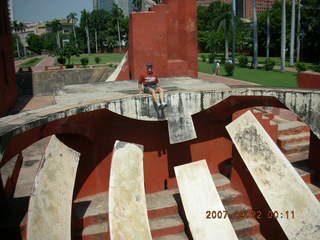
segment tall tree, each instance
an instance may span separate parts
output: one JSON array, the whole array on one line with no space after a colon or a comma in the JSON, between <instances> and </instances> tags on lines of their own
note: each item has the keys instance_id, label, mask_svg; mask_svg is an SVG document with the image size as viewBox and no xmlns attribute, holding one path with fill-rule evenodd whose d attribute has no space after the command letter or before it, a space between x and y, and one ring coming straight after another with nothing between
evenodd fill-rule
<instances>
[{"instance_id":1,"label":"tall tree","mask_svg":"<svg viewBox=\"0 0 320 240\"><path fill-rule=\"evenodd\" d=\"M266 32L267 30L266 43L266 57L269 58L270 56L270 2L271 1L267 0L267 27Z\"/></svg>"},{"instance_id":2,"label":"tall tree","mask_svg":"<svg viewBox=\"0 0 320 240\"><path fill-rule=\"evenodd\" d=\"M77 38L76 34L75 25L78 20L77 15L77 13L73 12L72 12L67 16L67 20L72 23L74 37L76 44L77 48L78 47Z\"/></svg>"},{"instance_id":3,"label":"tall tree","mask_svg":"<svg viewBox=\"0 0 320 240\"><path fill-rule=\"evenodd\" d=\"M235 64L235 59L236 43L236 23L235 19L236 13L236 0L232 0L232 18L231 22L232 20L231 26L232 24L232 63Z\"/></svg>"},{"instance_id":4,"label":"tall tree","mask_svg":"<svg viewBox=\"0 0 320 240\"><path fill-rule=\"evenodd\" d=\"M291 21L291 31L290 48L290 66L293 66L294 64L294 56L295 40L295 23L296 19L295 14L296 9L295 11L296 0L292 0L292 4Z\"/></svg>"},{"instance_id":5,"label":"tall tree","mask_svg":"<svg viewBox=\"0 0 320 240\"><path fill-rule=\"evenodd\" d=\"M297 16L298 14L297 19L297 42L296 57L296 61L299 62L300 60L300 45L301 29L301 5L300 0L298 0L298 11Z\"/></svg>"},{"instance_id":6,"label":"tall tree","mask_svg":"<svg viewBox=\"0 0 320 240\"><path fill-rule=\"evenodd\" d=\"M229 57L229 37L231 18L231 6L228 4L223 3L219 2L219 5L217 2L218 8L219 6L220 13L213 21L213 26L217 26L218 31L219 30L223 28L224 29L225 37L225 59L228 59Z\"/></svg>"},{"instance_id":7,"label":"tall tree","mask_svg":"<svg viewBox=\"0 0 320 240\"><path fill-rule=\"evenodd\" d=\"M122 43L120 29L120 25L119 21L120 19L123 15L123 13L121 9L115 4L113 4L112 13L113 18L116 20L118 36L118 42L119 48L121 51L122 45Z\"/></svg>"},{"instance_id":8,"label":"tall tree","mask_svg":"<svg viewBox=\"0 0 320 240\"><path fill-rule=\"evenodd\" d=\"M47 26L51 28L52 31L56 33L56 37L57 45L58 48L61 48L60 32L62 29L62 25L60 21L61 20L55 19L51 22L47 23Z\"/></svg>"},{"instance_id":9,"label":"tall tree","mask_svg":"<svg viewBox=\"0 0 320 240\"><path fill-rule=\"evenodd\" d=\"M281 64L280 69L283 73L285 71L285 67L286 53L286 0L283 0L282 7L282 14L281 31Z\"/></svg>"},{"instance_id":10,"label":"tall tree","mask_svg":"<svg viewBox=\"0 0 320 240\"><path fill-rule=\"evenodd\" d=\"M84 10L81 12L83 20L85 27L86 36L87 40L87 50L88 54L91 54L90 39L89 29L90 19L90 13L89 13L85 10Z\"/></svg>"},{"instance_id":11,"label":"tall tree","mask_svg":"<svg viewBox=\"0 0 320 240\"><path fill-rule=\"evenodd\" d=\"M19 37L17 33L19 30L20 29L19 24L15 19L13 23L13 27L16 37L16 43L18 58L19 58L21 57L19 43Z\"/></svg>"},{"instance_id":12,"label":"tall tree","mask_svg":"<svg viewBox=\"0 0 320 240\"><path fill-rule=\"evenodd\" d=\"M252 67L256 69L257 67L258 69L258 24L257 20L256 5L256 0L253 0L253 58Z\"/></svg>"}]
</instances>

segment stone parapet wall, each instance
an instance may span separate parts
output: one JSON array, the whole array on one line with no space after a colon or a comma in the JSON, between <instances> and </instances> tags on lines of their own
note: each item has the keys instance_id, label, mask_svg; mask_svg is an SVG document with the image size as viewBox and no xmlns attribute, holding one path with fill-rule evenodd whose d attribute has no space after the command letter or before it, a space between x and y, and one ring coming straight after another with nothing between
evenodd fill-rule
<instances>
[{"instance_id":1,"label":"stone parapet wall","mask_svg":"<svg viewBox=\"0 0 320 240\"><path fill-rule=\"evenodd\" d=\"M87 69L73 69L59 70L49 71L29 72L17 73L17 82L20 89L24 94L39 96L52 95L64 86L66 85L81 84L89 83L104 82L110 76L114 69L106 68L89 68Z\"/></svg>"}]
</instances>

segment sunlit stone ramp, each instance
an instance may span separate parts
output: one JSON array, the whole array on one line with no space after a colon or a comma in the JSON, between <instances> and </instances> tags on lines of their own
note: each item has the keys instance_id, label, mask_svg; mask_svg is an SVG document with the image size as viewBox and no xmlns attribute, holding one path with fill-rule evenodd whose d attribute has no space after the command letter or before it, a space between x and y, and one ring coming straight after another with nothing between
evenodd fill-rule
<instances>
[{"instance_id":1,"label":"sunlit stone ramp","mask_svg":"<svg viewBox=\"0 0 320 240\"><path fill-rule=\"evenodd\" d=\"M272 211L279 211L278 221L289 240L311 240L320 239L320 205L318 201L284 155L259 123L252 113L248 111L240 117L229 124L226 128L243 160ZM294 211L294 218L287 219L283 214L287 211Z\"/></svg>"},{"instance_id":2,"label":"sunlit stone ramp","mask_svg":"<svg viewBox=\"0 0 320 240\"><path fill-rule=\"evenodd\" d=\"M170 144L174 144L179 143L197 138L196 132L194 127L193 120L186 104L180 99L178 95L170 97L170 105L164 109L165 115L167 119Z\"/></svg>"},{"instance_id":3,"label":"sunlit stone ramp","mask_svg":"<svg viewBox=\"0 0 320 240\"><path fill-rule=\"evenodd\" d=\"M110 236L111 240L134 240L139 239L148 240L152 239L148 220L144 184L143 159L143 146L119 141L115 142L111 166L110 182L109 189L109 216Z\"/></svg>"},{"instance_id":4,"label":"sunlit stone ramp","mask_svg":"<svg viewBox=\"0 0 320 240\"><path fill-rule=\"evenodd\" d=\"M221 200L207 165L206 160L202 160L192 163L178 166L174 168L182 201L184 209L192 235L194 240L236 240L238 239L229 219L225 212L226 211ZM206 218L206 211L213 211L222 213L221 217L209 219Z\"/></svg>"},{"instance_id":5,"label":"sunlit stone ramp","mask_svg":"<svg viewBox=\"0 0 320 240\"><path fill-rule=\"evenodd\" d=\"M35 181L30 199L28 214L27 233L27 240L58 240L62 239L66 240L71 239L71 221L72 199L76 174L80 154L77 152L69 148L59 141L56 136L53 136L50 141L45 152L43 159L41 160L40 167L36 175Z\"/></svg>"}]
</instances>

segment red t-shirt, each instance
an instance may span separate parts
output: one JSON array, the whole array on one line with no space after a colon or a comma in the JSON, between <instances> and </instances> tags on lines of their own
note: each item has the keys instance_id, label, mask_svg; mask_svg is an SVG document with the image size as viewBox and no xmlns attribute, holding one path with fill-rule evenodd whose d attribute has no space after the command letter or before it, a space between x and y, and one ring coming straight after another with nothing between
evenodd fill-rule
<instances>
[{"instance_id":1,"label":"red t-shirt","mask_svg":"<svg viewBox=\"0 0 320 240\"><path fill-rule=\"evenodd\" d=\"M152 73L145 73L140 76L139 83L145 85L143 86L154 84L158 84L159 82L158 76L156 74Z\"/></svg>"}]
</instances>

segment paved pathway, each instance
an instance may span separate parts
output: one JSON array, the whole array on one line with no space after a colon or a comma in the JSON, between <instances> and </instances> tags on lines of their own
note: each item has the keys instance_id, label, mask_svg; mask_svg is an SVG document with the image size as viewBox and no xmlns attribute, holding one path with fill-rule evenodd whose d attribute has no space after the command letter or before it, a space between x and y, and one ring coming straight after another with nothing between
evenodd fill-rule
<instances>
[{"instance_id":1,"label":"paved pathway","mask_svg":"<svg viewBox=\"0 0 320 240\"><path fill-rule=\"evenodd\" d=\"M220 76L214 75L198 72L198 78L205 80L208 80L213 81L219 83L223 83L227 85L259 85L257 84L233 79Z\"/></svg>"},{"instance_id":2,"label":"paved pathway","mask_svg":"<svg viewBox=\"0 0 320 240\"><path fill-rule=\"evenodd\" d=\"M43 60L37 64L37 65L32 68L34 72L35 71L43 71L46 65L47 66L53 66L55 62L55 57L50 56L46 55L42 55L38 57L44 58L43 59Z\"/></svg>"},{"instance_id":3,"label":"paved pathway","mask_svg":"<svg viewBox=\"0 0 320 240\"><path fill-rule=\"evenodd\" d=\"M42 58L43 60L39 62L36 66L32 67L33 71L43 71L45 66L53 66L55 62L55 57L53 57L46 55L37 55L39 56L35 56L28 58L15 61L15 67L16 73L19 69L19 65L26 61L27 61L33 58Z\"/></svg>"}]
</instances>

